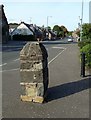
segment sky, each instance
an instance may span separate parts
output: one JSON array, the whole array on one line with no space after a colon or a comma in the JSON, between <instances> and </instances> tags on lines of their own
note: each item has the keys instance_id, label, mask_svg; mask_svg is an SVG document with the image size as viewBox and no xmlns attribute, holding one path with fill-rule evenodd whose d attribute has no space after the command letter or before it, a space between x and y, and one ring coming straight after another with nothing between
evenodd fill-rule
<instances>
[{"instance_id":1,"label":"sky","mask_svg":"<svg viewBox=\"0 0 91 120\"><path fill-rule=\"evenodd\" d=\"M28 0L24 1L20 1L16 0L12 2L12 0L4 0L0 2L0 4L2 4L4 5L4 9L6 17L7 17L8 23L15 23L13 22L20 23L22 21L27 22L25 23L30 23L35 24L39 26L40 26L44 25L46 28L47 24L47 19L48 21L48 26L51 26L53 28L54 25L60 25L58 26L64 25L69 31L73 31L74 30L78 27L78 23L80 23L81 22L80 17L81 19L82 7L82 0L78 1L73 0L75 1L74 2L70 1L66 1L64 0L64 2L60 0L60 3L58 0L49 2L43 1L45 2L37 1L31 1L31 2ZM89 0L84 0L83 9L83 23L89 23Z\"/></svg>"}]
</instances>

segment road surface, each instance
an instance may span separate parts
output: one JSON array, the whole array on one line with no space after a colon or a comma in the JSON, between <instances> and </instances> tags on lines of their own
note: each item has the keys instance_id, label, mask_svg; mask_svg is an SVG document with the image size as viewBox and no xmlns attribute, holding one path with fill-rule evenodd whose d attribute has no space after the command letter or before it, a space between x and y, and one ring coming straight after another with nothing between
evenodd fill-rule
<instances>
[{"instance_id":1,"label":"road surface","mask_svg":"<svg viewBox=\"0 0 91 120\"><path fill-rule=\"evenodd\" d=\"M49 78L49 86L48 93L47 102L43 104L28 102L22 102L20 99L21 91L20 80L21 82L19 67L20 63L19 58L20 49L21 51L23 44L18 46L14 45L13 48L4 48L4 50L2 56L2 64L0 64L0 67L2 67L2 69L0 73L2 73L2 114L3 118L89 118L89 81L88 76L84 78L80 78L80 64L79 53L79 49L76 43L69 43L71 44L65 43L52 43L48 44L46 43L44 44L48 52L48 56Z\"/></svg>"}]
</instances>

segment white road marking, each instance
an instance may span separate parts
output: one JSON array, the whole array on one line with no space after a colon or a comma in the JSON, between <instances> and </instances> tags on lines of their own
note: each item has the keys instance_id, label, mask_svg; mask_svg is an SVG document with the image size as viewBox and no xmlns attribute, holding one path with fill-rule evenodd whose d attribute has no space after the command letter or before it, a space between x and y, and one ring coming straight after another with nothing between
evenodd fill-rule
<instances>
[{"instance_id":1,"label":"white road marking","mask_svg":"<svg viewBox=\"0 0 91 120\"><path fill-rule=\"evenodd\" d=\"M51 47L54 48L63 49L63 51L62 51L50 61L49 60L48 65L51 63L60 55L67 49L63 47ZM1 72L10 72L19 70L21 68L17 68L15 69L6 70L0 71ZM3 63L5 64L0 65L1 66L6 65L8 63ZM18 61L19 59L20 58L13 60L14 61Z\"/></svg>"},{"instance_id":2,"label":"white road marking","mask_svg":"<svg viewBox=\"0 0 91 120\"><path fill-rule=\"evenodd\" d=\"M63 47L51 47L53 48L62 49L66 49Z\"/></svg>"},{"instance_id":3,"label":"white road marking","mask_svg":"<svg viewBox=\"0 0 91 120\"><path fill-rule=\"evenodd\" d=\"M66 50L66 48L62 51L50 61L49 60L48 65L51 63L60 55Z\"/></svg>"},{"instance_id":4,"label":"white road marking","mask_svg":"<svg viewBox=\"0 0 91 120\"><path fill-rule=\"evenodd\" d=\"M6 70L0 71L1 72L10 72L19 70L21 68L17 68L15 69Z\"/></svg>"},{"instance_id":5,"label":"white road marking","mask_svg":"<svg viewBox=\"0 0 91 120\"><path fill-rule=\"evenodd\" d=\"M20 69L21 68L17 68L15 69L6 70L0 71L1 72L9 72L7 71L11 72L9 71L15 71ZM20 58L16 59L9 63L15 62L21 59L18 59ZM8 64L6 63L2 64L0 66L3 66Z\"/></svg>"},{"instance_id":6,"label":"white road marking","mask_svg":"<svg viewBox=\"0 0 91 120\"><path fill-rule=\"evenodd\" d=\"M17 61L21 59L19 58L12 61Z\"/></svg>"},{"instance_id":7,"label":"white road marking","mask_svg":"<svg viewBox=\"0 0 91 120\"><path fill-rule=\"evenodd\" d=\"M0 66L3 66L7 64L8 63L3 63L5 64L1 64Z\"/></svg>"}]
</instances>

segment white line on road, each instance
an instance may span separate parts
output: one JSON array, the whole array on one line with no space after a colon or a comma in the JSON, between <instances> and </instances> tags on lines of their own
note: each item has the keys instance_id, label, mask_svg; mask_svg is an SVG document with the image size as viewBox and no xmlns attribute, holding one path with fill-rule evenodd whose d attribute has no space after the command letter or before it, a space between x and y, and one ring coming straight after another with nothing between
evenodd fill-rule
<instances>
[{"instance_id":1,"label":"white line on road","mask_svg":"<svg viewBox=\"0 0 91 120\"><path fill-rule=\"evenodd\" d=\"M62 49L66 49L63 47L51 47L53 48Z\"/></svg>"},{"instance_id":2,"label":"white line on road","mask_svg":"<svg viewBox=\"0 0 91 120\"><path fill-rule=\"evenodd\" d=\"M62 51L50 61L47 63L49 64L53 62L54 60L66 50L66 48Z\"/></svg>"},{"instance_id":3,"label":"white line on road","mask_svg":"<svg viewBox=\"0 0 91 120\"><path fill-rule=\"evenodd\" d=\"M0 71L1 74L1 72L5 72L16 71L20 69L18 68L14 69L13 69ZM21 59L18 59L20 58L16 59L9 63L15 62ZM6 63L2 64L0 66L3 66L8 64Z\"/></svg>"},{"instance_id":4,"label":"white line on road","mask_svg":"<svg viewBox=\"0 0 91 120\"><path fill-rule=\"evenodd\" d=\"M12 61L17 61L21 59L19 58Z\"/></svg>"},{"instance_id":5,"label":"white line on road","mask_svg":"<svg viewBox=\"0 0 91 120\"><path fill-rule=\"evenodd\" d=\"M8 63L3 63L5 64L1 64L0 67L6 65Z\"/></svg>"},{"instance_id":6,"label":"white line on road","mask_svg":"<svg viewBox=\"0 0 91 120\"><path fill-rule=\"evenodd\" d=\"M19 70L21 68L17 68L15 69L6 70L0 71L1 72L10 72Z\"/></svg>"},{"instance_id":7,"label":"white line on road","mask_svg":"<svg viewBox=\"0 0 91 120\"><path fill-rule=\"evenodd\" d=\"M50 61L49 60L48 65L51 63L60 55L67 49L65 48L64 47L63 51L62 51ZM10 72L19 70L21 68L17 68L15 69L6 70L0 71L1 72ZM15 60L14 61L20 60L19 59L19 58ZM6 63L2 64L4 65L8 64ZM59 48L62 49L62 47Z\"/></svg>"}]
</instances>

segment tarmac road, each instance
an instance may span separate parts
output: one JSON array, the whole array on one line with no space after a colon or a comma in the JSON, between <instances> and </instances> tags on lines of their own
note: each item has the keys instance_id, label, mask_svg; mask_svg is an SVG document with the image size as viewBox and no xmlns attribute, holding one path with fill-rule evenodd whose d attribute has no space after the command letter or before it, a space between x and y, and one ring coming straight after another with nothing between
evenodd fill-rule
<instances>
[{"instance_id":1,"label":"tarmac road","mask_svg":"<svg viewBox=\"0 0 91 120\"><path fill-rule=\"evenodd\" d=\"M7 51L3 53L3 58L5 58L3 61L2 68L3 68L1 72L2 72L2 114L3 118L89 118L89 81L88 76L84 78L80 78L80 69L79 50L77 44L72 43L74 44L45 44L45 46L48 51L48 55L49 55L48 59L49 71L49 86L48 93L47 102L43 104L28 102L23 102L20 100L21 90L20 81L21 81L19 69L19 55L20 49L16 51L7 52ZM8 56L6 60L6 55Z\"/></svg>"}]
</instances>

